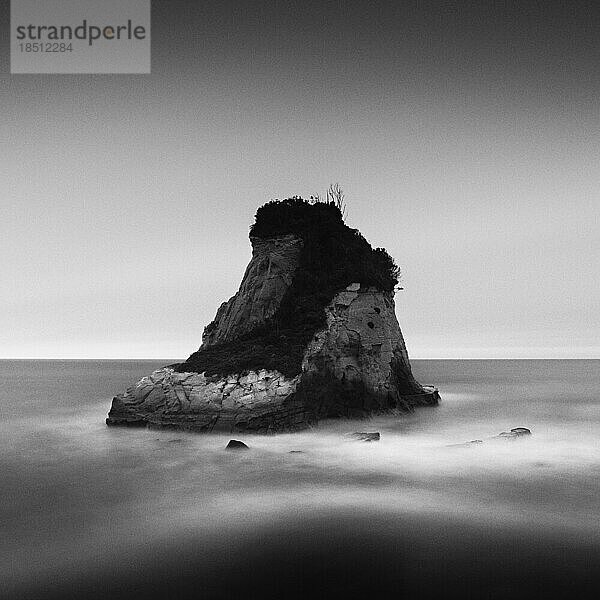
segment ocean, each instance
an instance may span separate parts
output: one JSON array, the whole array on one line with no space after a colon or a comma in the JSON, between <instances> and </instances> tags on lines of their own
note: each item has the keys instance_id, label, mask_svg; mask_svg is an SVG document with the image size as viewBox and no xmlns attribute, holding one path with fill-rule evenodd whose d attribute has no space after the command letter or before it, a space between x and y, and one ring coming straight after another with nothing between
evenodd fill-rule
<instances>
[{"instance_id":1,"label":"ocean","mask_svg":"<svg viewBox=\"0 0 600 600\"><path fill-rule=\"evenodd\" d=\"M426 598L600 598L600 361L525 360L481 361L412 361L417 380L440 388L441 406L361 421L334 420L304 432L268 436L187 434L179 432L105 427L111 397L157 367L174 361L4 361L0 361L0 593L2 599L127 598L329 598L333 597ZM357 431L380 431L380 442L355 442L345 434ZM513 440L493 437L514 427L528 427L533 435ZM244 441L251 451L230 453L224 449L230 437ZM478 438L482 443L458 445Z\"/></svg>"}]
</instances>

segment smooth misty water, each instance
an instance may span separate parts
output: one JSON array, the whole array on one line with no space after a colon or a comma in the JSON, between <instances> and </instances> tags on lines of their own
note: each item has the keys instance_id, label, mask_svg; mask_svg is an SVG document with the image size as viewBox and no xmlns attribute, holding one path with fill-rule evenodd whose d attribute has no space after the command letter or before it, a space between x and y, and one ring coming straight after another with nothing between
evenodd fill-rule
<instances>
[{"instance_id":1,"label":"smooth misty water","mask_svg":"<svg viewBox=\"0 0 600 600\"><path fill-rule=\"evenodd\" d=\"M368 422L334 421L307 432L264 437L192 434L108 428L103 423L112 395L166 361L0 361L0 597L5 598L148 598L304 598L367 595L382 597L546 598L553 594L575 598L596 597L600 584L600 361L414 361L418 380L439 385L443 404L407 416L378 418ZM515 441L487 439L517 425L531 428L532 437ZM345 432L375 430L382 433L381 442L368 444L347 440ZM230 453L223 450L230 437L241 438L253 448L249 453ZM481 438L487 442L465 448L447 445Z\"/></svg>"}]
</instances>

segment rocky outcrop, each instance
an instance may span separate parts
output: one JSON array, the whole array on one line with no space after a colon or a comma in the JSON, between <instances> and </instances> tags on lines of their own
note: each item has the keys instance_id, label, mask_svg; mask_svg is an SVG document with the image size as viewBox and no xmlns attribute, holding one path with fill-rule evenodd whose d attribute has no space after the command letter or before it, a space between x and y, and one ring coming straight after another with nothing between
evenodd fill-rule
<instances>
[{"instance_id":1,"label":"rocky outcrop","mask_svg":"<svg viewBox=\"0 0 600 600\"><path fill-rule=\"evenodd\" d=\"M247 268L238 292L228 301L223 303L218 310L215 319L204 329L202 348L234 339L248 332L275 314L285 293L291 284L298 262L302 241L293 234L269 239L251 238L253 251L252 258Z\"/></svg>"},{"instance_id":2,"label":"rocky outcrop","mask_svg":"<svg viewBox=\"0 0 600 600\"><path fill-rule=\"evenodd\" d=\"M363 386L374 396L385 399L380 408L385 408L385 403L410 409L411 405L432 403L436 400L436 392L427 393L413 378L405 343L396 316L392 292L382 292L372 288L363 289L360 284L354 283L338 294L326 308L327 327L317 333L307 349L302 366L303 372L310 374L329 373L340 381Z\"/></svg>"},{"instance_id":3,"label":"rocky outcrop","mask_svg":"<svg viewBox=\"0 0 600 600\"><path fill-rule=\"evenodd\" d=\"M175 372L173 368L163 368L144 378L122 395L115 397L107 421L109 425L145 426L200 431L253 431L263 433L302 429L325 417L358 417L395 408L410 410L415 406L436 404L439 399L437 389L421 387L412 377L405 345L395 314L392 295L371 289L362 290L360 284L353 284L336 296L326 309L327 327L316 334L306 351L301 374L293 378L287 378L279 372L265 370L219 377L187 372ZM331 389L332 376L345 394Z\"/></svg>"},{"instance_id":4,"label":"rocky outcrop","mask_svg":"<svg viewBox=\"0 0 600 600\"><path fill-rule=\"evenodd\" d=\"M280 372L263 370L242 375L234 374L227 377L207 377L203 374L174 372L173 368L164 368L156 371L141 380L124 394L115 397L107 421L109 425L145 426L207 432L214 431L249 431L265 432L301 429L310 422L310 418L301 402L292 400L299 379L287 379Z\"/></svg>"},{"instance_id":5,"label":"rocky outcrop","mask_svg":"<svg viewBox=\"0 0 600 600\"><path fill-rule=\"evenodd\" d=\"M213 322L205 328L202 347L184 363L159 369L114 398L107 420L108 425L163 427L197 431L262 432L291 431L304 428L326 417L360 417L393 409L405 411L417 406L437 404L438 390L421 386L413 377L404 340L395 314L393 281L397 281L393 260L381 249L373 250L356 230L350 230L332 206L312 206L296 199L268 205L269 214L253 226L261 235L251 237L253 253L237 294L221 305ZM286 217L304 236L295 234L265 235L265 228L286 229ZM363 282L338 284L355 271L363 278ZM299 228L307 214L312 219L309 230ZM349 244L345 252L340 251L340 244ZM323 281L328 291L315 284Z\"/></svg>"}]
</instances>

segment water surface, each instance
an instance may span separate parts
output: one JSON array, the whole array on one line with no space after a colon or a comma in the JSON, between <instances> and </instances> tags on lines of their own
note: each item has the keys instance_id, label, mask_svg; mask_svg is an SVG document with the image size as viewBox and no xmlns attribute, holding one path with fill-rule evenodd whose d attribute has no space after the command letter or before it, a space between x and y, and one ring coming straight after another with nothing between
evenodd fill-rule
<instances>
[{"instance_id":1,"label":"water surface","mask_svg":"<svg viewBox=\"0 0 600 600\"><path fill-rule=\"evenodd\" d=\"M171 598L312 598L374 594L381 597L546 598L552 595L595 598L600 587L600 442L599 361L414 361L414 370L421 383L436 383L444 397L440 407L359 422L336 420L305 432L263 437L237 434L252 448L248 453L229 453L223 449L231 436L110 428L103 425L111 396L166 361L0 361L0 596L8 598ZM530 427L533 436L515 441L493 439L497 433L518 426ZM348 440L346 432L380 430L382 441L369 444ZM472 439L484 440L480 445L452 446Z\"/></svg>"}]
</instances>

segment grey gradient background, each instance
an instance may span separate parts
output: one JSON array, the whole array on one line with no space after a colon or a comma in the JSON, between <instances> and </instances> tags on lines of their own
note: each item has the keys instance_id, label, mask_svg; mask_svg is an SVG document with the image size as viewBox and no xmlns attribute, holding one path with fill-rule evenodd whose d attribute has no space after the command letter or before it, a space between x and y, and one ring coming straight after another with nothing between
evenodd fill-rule
<instances>
[{"instance_id":1,"label":"grey gradient background","mask_svg":"<svg viewBox=\"0 0 600 600\"><path fill-rule=\"evenodd\" d=\"M412 357L600 357L599 215L600 165L600 20L595 3L331 2L153 2L152 76L9 76L8 3L1 4L4 24L0 71L0 272L0 357L185 357L199 346L203 326L211 320L219 304L235 292L251 253L247 235L256 207L269 199L323 191L330 182L339 181L347 193L350 225L359 228L373 245L386 247L403 269L403 291L396 296L398 314Z\"/></svg>"}]
</instances>

